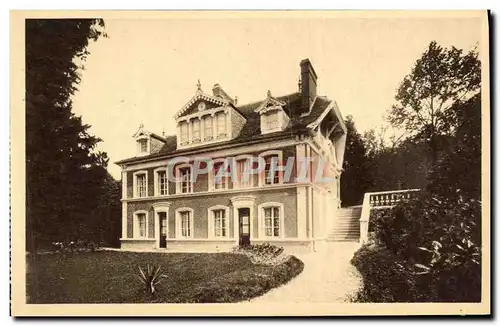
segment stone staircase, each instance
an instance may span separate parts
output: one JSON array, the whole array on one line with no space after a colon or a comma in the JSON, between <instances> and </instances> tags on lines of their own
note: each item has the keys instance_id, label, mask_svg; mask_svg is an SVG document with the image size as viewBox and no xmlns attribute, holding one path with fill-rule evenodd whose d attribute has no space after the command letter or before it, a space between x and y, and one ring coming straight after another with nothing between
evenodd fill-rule
<instances>
[{"instance_id":1,"label":"stone staircase","mask_svg":"<svg viewBox=\"0 0 500 326\"><path fill-rule=\"evenodd\" d=\"M360 238L360 224L359 220L361 215L362 206L351 206L353 207L342 208L339 210L337 218L333 222L332 228L327 237L327 241L338 242L359 242Z\"/></svg>"}]
</instances>

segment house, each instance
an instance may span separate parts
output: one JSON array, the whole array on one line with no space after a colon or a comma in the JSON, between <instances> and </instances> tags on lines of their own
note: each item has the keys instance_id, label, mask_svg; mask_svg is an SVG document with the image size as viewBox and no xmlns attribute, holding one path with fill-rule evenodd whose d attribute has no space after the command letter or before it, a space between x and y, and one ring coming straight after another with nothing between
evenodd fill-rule
<instances>
[{"instance_id":1,"label":"house","mask_svg":"<svg viewBox=\"0 0 500 326\"><path fill-rule=\"evenodd\" d=\"M203 91L199 82L193 97L174 116L177 128L176 135L164 136L148 131L142 125L133 137L137 143L137 155L117 162L122 167L122 232L121 245L122 249L226 251L237 245L269 243L282 246L291 252L319 250L325 245L327 234L340 208L340 179L346 139L346 128L338 107L334 101L316 93L318 77L310 61L306 59L300 62L299 91L276 97L269 91L258 101L247 104L240 104L223 90L219 84L215 84L210 95Z\"/></svg>"}]
</instances>

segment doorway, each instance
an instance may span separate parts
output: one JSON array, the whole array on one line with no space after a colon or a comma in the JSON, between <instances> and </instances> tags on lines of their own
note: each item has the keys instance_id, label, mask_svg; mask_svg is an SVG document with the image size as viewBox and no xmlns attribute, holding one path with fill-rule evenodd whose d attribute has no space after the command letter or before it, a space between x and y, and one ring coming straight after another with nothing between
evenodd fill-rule
<instances>
[{"instance_id":1,"label":"doorway","mask_svg":"<svg viewBox=\"0 0 500 326\"><path fill-rule=\"evenodd\" d=\"M239 208L238 210L239 222L239 245L242 246L246 246L250 245L250 209L248 208Z\"/></svg>"},{"instance_id":2,"label":"doorway","mask_svg":"<svg viewBox=\"0 0 500 326\"><path fill-rule=\"evenodd\" d=\"M159 247L162 248L166 248L167 246L167 234L168 226L167 213L165 212L158 212L159 220L159 228L160 232Z\"/></svg>"}]
</instances>

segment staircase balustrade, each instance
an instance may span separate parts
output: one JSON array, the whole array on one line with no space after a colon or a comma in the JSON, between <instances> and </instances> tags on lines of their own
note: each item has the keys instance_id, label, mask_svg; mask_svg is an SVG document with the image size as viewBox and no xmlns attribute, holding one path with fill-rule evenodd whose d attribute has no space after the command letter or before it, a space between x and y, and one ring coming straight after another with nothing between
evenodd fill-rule
<instances>
[{"instance_id":1,"label":"staircase balustrade","mask_svg":"<svg viewBox=\"0 0 500 326\"><path fill-rule=\"evenodd\" d=\"M401 201L410 199L415 193L420 191L420 189L408 189L404 190L389 191L375 192L369 192L365 193L362 208L360 220L360 242L365 243L368 238L368 230L370 214L371 210L378 209L391 208Z\"/></svg>"}]
</instances>

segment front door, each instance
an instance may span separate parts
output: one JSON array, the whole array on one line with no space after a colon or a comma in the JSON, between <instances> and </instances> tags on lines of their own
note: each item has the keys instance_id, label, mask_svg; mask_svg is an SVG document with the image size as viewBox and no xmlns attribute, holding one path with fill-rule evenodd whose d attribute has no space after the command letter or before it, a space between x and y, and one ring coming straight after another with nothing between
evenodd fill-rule
<instances>
[{"instance_id":1,"label":"front door","mask_svg":"<svg viewBox=\"0 0 500 326\"><path fill-rule=\"evenodd\" d=\"M245 246L250 245L250 209L248 208L240 208L238 209L239 221L239 245L241 246Z\"/></svg>"},{"instance_id":2,"label":"front door","mask_svg":"<svg viewBox=\"0 0 500 326\"><path fill-rule=\"evenodd\" d=\"M167 216L166 212L159 212L159 224L160 232L159 247L162 248L166 248L167 244Z\"/></svg>"}]
</instances>

